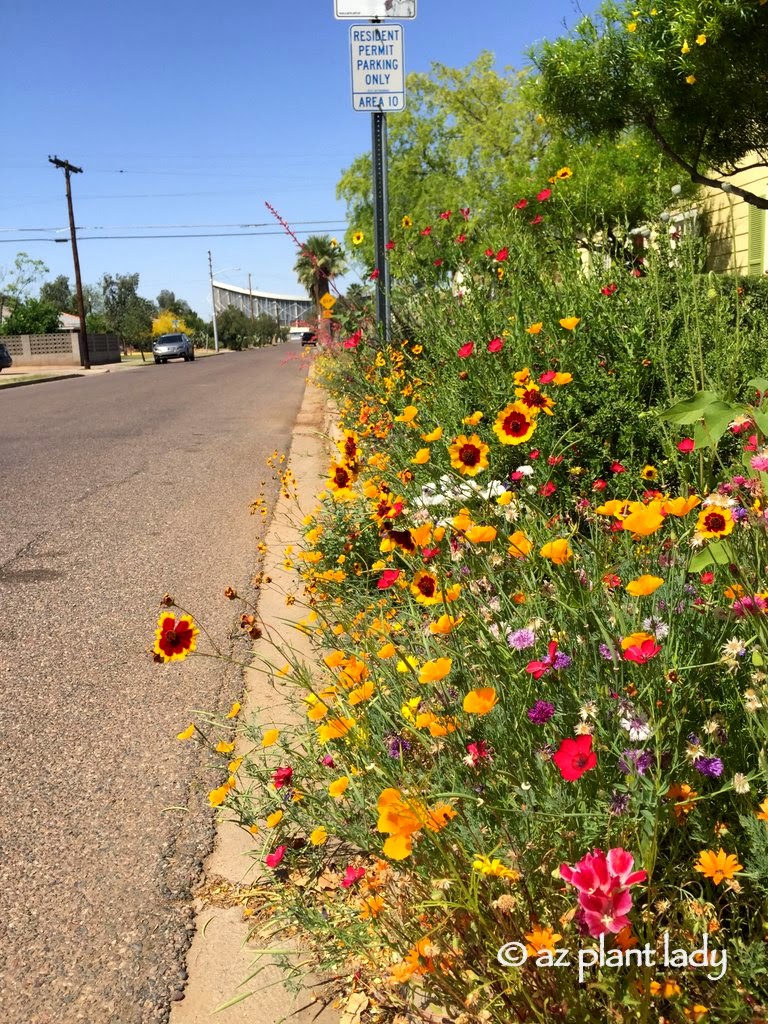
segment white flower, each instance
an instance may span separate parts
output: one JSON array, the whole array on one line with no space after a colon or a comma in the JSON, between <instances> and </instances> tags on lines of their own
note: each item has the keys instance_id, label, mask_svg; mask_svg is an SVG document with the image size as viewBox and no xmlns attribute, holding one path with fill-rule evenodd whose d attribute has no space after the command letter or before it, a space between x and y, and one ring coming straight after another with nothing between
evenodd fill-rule
<instances>
[{"instance_id":1,"label":"white flower","mask_svg":"<svg viewBox=\"0 0 768 1024\"><path fill-rule=\"evenodd\" d=\"M647 721L643 716L635 715L636 716L623 718L620 723L622 727L628 732L629 736L632 741L644 741L650 736L652 731Z\"/></svg>"},{"instance_id":2,"label":"white flower","mask_svg":"<svg viewBox=\"0 0 768 1024\"><path fill-rule=\"evenodd\" d=\"M534 468L529 465L522 465L517 467L516 472L520 474L525 477L532 476L534 473Z\"/></svg>"},{"instance_id":3,"label":"white flower","mask_svg":"<svg viewBox=\"0 0 768 1024\"><path fill-rule=\"evenodd\" d=\"M579 713L581 719L585 720L588 718L596 718L598 711L598 705L593 701L586 701L581 707Z\"/></svg>"},{"instance_id":4,"label":"white flower","mask_svg":"<svg viewBox=\"0 0 768 1024\"><path fill-rule=\"evenodd\" d=\"M574 731L575 735L592 735L593 731L593 727L590 723L583 721L576 724Z\"/></svg>"},{"instance_id":5,"label":"white flower","mask_svg":"<svg viewBox=\"0 0 768 1024\"><path fill-rule=\"evenodd\" d=\"M747 794L750 790L750 784L745 775L741 773L735 773L733 777L732 783L734 791L739 794Z\"/></svg>"},{"instance_id":6,"label":"white flower","mask_svg":"<svg viewBox=\"0 0 768 1024\"><path fill-rule=\"evenodd\" d=\"M746 653L746 646L739 638L732 638L723 645L721 649L723 657L728 660L732 660L738 657L743 657Z\"/></svg>"},{"instance_id":7,"label":"white flower","mask_svg":"<svg viewBox=\"0 0 768 1024\"><path fill-rule=\"evenodd\" d=\"M743 700L746 712L754 713L763 708L763 705L758 695L754 689L748 688L743 695Z\"/></svg>"}]
</instances>

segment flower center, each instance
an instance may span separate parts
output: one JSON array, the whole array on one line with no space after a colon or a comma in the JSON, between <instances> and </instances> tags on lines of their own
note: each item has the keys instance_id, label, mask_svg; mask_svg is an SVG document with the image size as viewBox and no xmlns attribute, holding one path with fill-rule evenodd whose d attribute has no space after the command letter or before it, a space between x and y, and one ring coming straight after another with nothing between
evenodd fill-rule
<instances>
[{"instance_id":1,"label":"flower center","mask_svg":"<svg viewBox=\"0 0 768 1024\"><path fill-rule=\"evenodd\" d=\"M464 444L459 451L459 461L466 466L476 466L480 460L480 451L475 445L469 444Z\"/></svg>"},{"instance_id":2,"label":"flower center","mask_svg":"<svg viewBox=\"0 0 768 1024\"><path fill-rule=\"evenodd\" d=\"M506 433L512 436L518 436L524 434L528 428L528 421L520 412L512 412L503 420L503 428Z\"/></svg>"},{"instance_id":3,"label":"flower center","mask_svg":"<svg viewBox=\"0 0 768 1024\"><path fill-rule=\"evenodd\" d=\"M337 467L334 474L334 481L337 487L342 488L346 487L349 482L349 475L345 469L341 467Z\"/></svg>"},{"instance_id":4,"label":"flower center","mask_svg":"<svg viewBox=\"0 0 768 1024\"><path fill-rule=\"evenodd\" d=\"M431 597L434 595L436 587L435 582L431 577L426 576L421 578L418 582L417 587L420 592L426 597Z\"/></svg>"},{"instance_id":5,"label":"flower center","mask_svg":"<svg viewBox=\"0 0 768 1024\"><path fill-rule=\"evenodd\" d=\"M726 526L726 520L724 514L717 512L710 512L705 519L705 525L707 530L714 533L723 531Z\"/></svg>"},{"instance_id":6,"label":"flower center","mask_svg":"<svg viewBox=\"0 0 768 1024\"><path fill-rule=\"evenodd\" d=\"M178 632L174 629L166 630L165 637L167 643L171 645L176 645L179 641Z\"/></svg>"}]
</instances>

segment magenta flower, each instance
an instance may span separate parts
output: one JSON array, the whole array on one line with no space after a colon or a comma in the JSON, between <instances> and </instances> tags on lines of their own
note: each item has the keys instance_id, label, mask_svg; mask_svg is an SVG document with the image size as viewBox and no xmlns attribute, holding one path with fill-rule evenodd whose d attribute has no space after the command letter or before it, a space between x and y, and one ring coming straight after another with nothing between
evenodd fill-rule
<instances>
[{"instance_id":1,"label":"magenta flower","mask_svg":"<svg viewBox=\"0 0 768 1024\"><path fill-rule=\"evenodd\" d=\"M342 887L349 888L364 877L365 873L365 868L357 868L351 865L348 865L344 876L340 883Z\"/></svg>"},{"instance_id":2,"label":"magenta flower","mask_svg":"<svg viewBox=\"0 0 768 1024\"><path fill-rule=\"evenodd\" d=\"M643 870L634 871L634 856L622 848L612 848L607 855L599 848L587 854L576 865L561 864L560 873L562 878L577 889L582 920L590 935L596 937L610 932L616 934L630 923L627 916L632 906L632 897L629 890L632 885L646 880L648 874Z\"/></svg>"},{"instance_id":3,"label":"magenta flower","mask_svg":"<svg viewBox=\"0 0 768 1024\"><path fill-rule=\"evenodd\" d=\"M474 342L469 342L459 347L457 353L458 357L463 359L470 357L474 350Z\"/></svg>"},{"instance_id":4,"label":"magenta flower","mask_svg":"<svg viewBox=\"0 0 768 1024\"><path fill-rule=\"evenodd\" d=\"M287 845L281 845L276 848L274 852L265 857L265 863L267 867L274 868L280 864L284 857L287 849Z\"/></svg>"},{"instance_id":5,"label":"magenta flower","mask_svg":"<svg viewBox=\"0 0 768 1024\"><path fill-rule=\"evenodd\" d=\"M623 655L625 660L634 662L640 664L644 664L660 653L661 647L652 639L647 639L638 645L633 645L624 650Z\"/></svg>"},{"instance_id":6,"label":"magenta flower","mask_svg":"<svg viewBox=\"0 0 768 1024\"><path fill-rule=\"evenodd\" d=\"M495 353L500 352L504 345L504 340L500 337L495 337L487 344L487 351L490 353Z\"/></svg>"}]
</instances>

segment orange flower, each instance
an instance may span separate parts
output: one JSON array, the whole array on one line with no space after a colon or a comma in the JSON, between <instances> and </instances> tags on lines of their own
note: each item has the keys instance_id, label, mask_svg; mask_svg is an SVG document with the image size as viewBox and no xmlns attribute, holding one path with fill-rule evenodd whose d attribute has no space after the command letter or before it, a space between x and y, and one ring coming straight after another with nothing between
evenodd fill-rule
<instances>
[{"instance_id":1,"label":"orange flower","mask_svg":"<svg viewBox=\"0 0 768 1024\"><path fill-rule=\"evenodd\" d=\"M577 325L580 321L579 317L570 316L559 320L559 324L565 329L569 331L574 330Z\"/></svg>"},{"instance_id":2,"label":"orange flower","mask_svg":"<svg viewBox=\"0 0 768 1024\"><path fill-rule=\"evenodd\" d=\"M420 683L427 683L439 681L444 678L450 673L452 666L452 660L449 658L439 658L424 663L420 669L418 677Z\"/></svg>"},{"instance_id":3,"label":"orange flower","mask_svg":"<svg viewBox=\"0 0 768 1024\"><path fill-rule=\"evenodd\" d=\"M538 322L533 324L526 328L526 333L529 333L531 335L538 335L543 328L543 322Z\"/></svg>"},{"instance_id":4,"label":"orange flower","mask_svg":"<svg viewBox=\"0 0 768 1024\"><path fill-rule=\"evenodd\" d=\"M483 543L491 543L496 539L497 533L496 529L492 526L474 525L467 529L465 535L467 539L472 543L478 544Z\"/></svg>"},{"instance_id":5,"label":"orange flower","mask_svg":"<svg viewBox=\"0 0 768 1024\"><path fill-rule=\"evenodd\" d=\"M502 444L509 445L516 445L526 442L532 435L536 428L536 418L522 402L516 401L500 411L494 424L493 429Z\"/></svg>"},{"instance_id":6,"label":"orange flower","mask_svg":"<svg viewBox=\"0 0 768 1024\"><path fill-rule=\"evenodd\" d=\"M484 715L489 713L496 704L498 699L495 689L491 687L486 687L472 690L464 697L463 704L464 711L470 714Z\"/></svg>"},{"instance_id":7,"label":"orange flower","mask_svg":"<svg viewBox=\"0 0 768 1024\"><path fill-rule=\"evenodd\" d=\"M410 425L414 422L418 412L417 406L411 405L407 405L400 416L395 416L395 422L402 422Z\"/></svg>"},{"instance_id":8,"label":"orange flower","mask_svg":"<svg viewBox=\"0 0 768 1024\"><path fill-rule=\"evenodd\" d=\"M621 640L621 646L622 650L626 650L634 646L640 647L644 642L654 639L653 635L647 632L639 631L640 632L635 632L625 637Z\"/></svg>"},{"instance_id":9,"label":"orange flower","mask_svg":"<svg viewBox=\"0 0 768 1024\"><path fill-rule=\"evenodd\" d=\"M418 450L416 454L411 461L412 464L421 465L428 463L430 459L430 449L426 447Z\"/></svg>"},{"instance_id":10,"label":"orange flower","mask_svg":"<svg viewBox=\"0 0 768 1024\"><path fill-rule=\"evenodd\" d=\"M366 898L361 902L360 918L366 920L377 917L385 902L381 896L374 895Z\"/></svg>"},{"instance_id":11,"label":"orange flower","mask_svg":"<svg viewBox=\"0 0 768 1024\"><path fill-rule=\"evenodd\" d=\"M340 738L344 736L351 730L355 723L355 719L339 717L333 719L318 728L318 737L321 743Z\"/></svg>"},{"instance_id":12,"label":"orange flower","mask_svg":"<svg viewBox=\"0 0 768 1024\"><path fill-rule=\"evenodd\" d=\"M448 635L463 621L463 617L459 616L458 618L443 613L437 620L429 625L429 632L434 635Z\"/></svg>"},{"instance_id":13,"label":"orange flower","mask_svg":"<svg viewBox=\"0 0 768 1024\"><path fill-rule=\"evenodd\" d=\"M573 378L572 374L568 372L557 372L551 382L554 386L562 386L572 382Z\"/></svg>"},{"instance_id":14,"label":"orange flower","mask_svg":"<svg viewBox=\"0 0 768 1024\"><path fill-rule=\"evenodd\" d=\"M646 574L644 574L639 577L629 582L626 587L627 592L635 597L648 596L654 593L664 582L663 578Z\"/></svg>"},{"instance_id":15,"label":"orange flower","mask_svg":"<svg viewBox=\"0 0 768 1024\"><path fill-rule=\"evenodd\" d=\"M443 429L440 425L432 431L421 435L421 439L426 442L432 442L442 439Z\"/></svg>"},{"instance_id":16,"label":"orange flower","mask_svg":"<svg viewBox=\"0 0 768 1024\"><path fill-rule=\"evenodd\" d=\"M768 824L768 797L759 805L759 811L755 812L758 819L764 821Z\"/></svg>"},{"instance_id":17,"label":"orange flower","mask_svg":"<svg viewBox=\"0 0 768 1024\"><path fill-rule=\"evenodd\" d=\"M695 808L695 798L699 795L691 786L686 783L673 783L669 788L666 794L666 799L675 803L672 809L678 821L684 820Z\"/></svg>"},{"instance_id":18,"label":"orange flower","mask_svg":"<svg viewBox=\"0 0 768 1024\"><path fill-rule=\"evenodd\" d=\"M176 738L181 741L184 741L190 739L194 736L195 732L195 727L194 723L190 723L190 725L184 730L178 734Z\"/></svg>"},{"instance_id":19,"label":"orange flower","mask_svg":"<svg viewBox=\"0 0 768 1024\"><path fill-rule=\"evenodd\" d=\"M654 501L645 506L633 503L633 510L622 521L622 529L640 536L648 536L654 533L663 525L664 517L661 513L659 502Z\"/></svg>"},{"instance_id":20,"label":"orange flower","mask_svg":"<svg viewBox=\"0 0 768 1024\"><path fill-rule=\"evenodd\" d=\"M563 936L558 933L554 933L552 929L534 926L530 932L523 935L526 940L526 948L529 954L534 957L543 951L554 953L556 948L556 944Z\"/></svg>"},{"instance_id":21,"label":"orange flower","mask_svg":"<svg viewBox=\"0 0 768 1024\"><path fill-rule=\"evenodd\" d=\"M554 541L548 542L541 548L539 552L541 556L550 560L555 564L560 565L566 564L573 556L573 552L567 540L563 538L559 538Z\"/></svg>"},{"instance_id":22,"label":"orange flower","mask_svg":"<svg viewBox=\"0 0 768 1024\"><path fill-rule=\"evenodd\" d=\"M468 437L462 433L448 448L452 467L456 469L463 475L473 477L489 465L487 456L490 449L488 445L483 442L476 433Z\"/></svg>"},{"instance_id":23,"label":"orange flower","mask_svg":"<svg viewBox=\"0 0 768 1024\"><path fill-rule=\"evenodd\" d=\"M337 800L341 798L348 787L350 779L346 776L343 776L338 779L333 781L328 787L328 791L330 796Z\"/></svg>"},{"instance_id":24,"label":"orange flower","mask_svg":"<svg viewBox=\"0 0 768 1024\"><path fill-rule=\"evenodd\" d=\"M706 877L712 879L715 885L719 884L725 879L730 879L744 867L739 863L736 855L726 853L721 847L717 854L711 850L702 851L697 862L693 868L702 873Z\"/></svg>"},{"instance_id":25,"label":"orange flower","mask_svg":"<svg viewBox=\"0 0 768 1024\"><path fill-rule=\"evenodd\" d=\"M662 504L661 511L665 514L681 517L685 515L694 508L701 503L701 498L695 495L690 495L687 497L679 497L665 500Z\"/></svg>"},{"instance_id":26,"label":"orange flower","mask_svg":"<svg viewBox=\"0 0 768 1024\"><path fill-rule=\"evenodd\" d=\"M349 692L348 696L348 700L351 705L355 705L369 699L373 695L374 689L374 683L369 680Z\"/></svg>"},{"instance_id":27,"label":"orange flower","mask_svg":"<svg viewBox=\"0 0 768 1024\"><path fill-rule=\"evenodd\" d=\"M393 657L396 653L396 647L390 642L386 642L377 652L377 657L383 660Z\"/></svg>"},{"instance_id":28,"label":"orange flower","mask_svg":"<svg viewBox=\"0 0 768 1024\"><path fill-rule=\"evenodd\" d=\"M529 554L533 547L532 541L527 537L523 531L519 530L513 533L509 538L509 544L508 553L514 557L520 559L524 558Z\"/></svg>"}]
</instances>

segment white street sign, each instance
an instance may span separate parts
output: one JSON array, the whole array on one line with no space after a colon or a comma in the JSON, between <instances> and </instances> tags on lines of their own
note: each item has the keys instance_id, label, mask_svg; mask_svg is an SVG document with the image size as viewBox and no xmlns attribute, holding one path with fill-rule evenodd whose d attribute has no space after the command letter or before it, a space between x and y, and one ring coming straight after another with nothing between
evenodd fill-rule
<instances>
[{"instance_id":1,"label":"white street sign","mask_svg":"<svg viewBox=\"0 0 768 1024\"><path fill-rule=\"evenodd\" d=\"M335 0L335 18L340 19L384 19L388 18L401 19L412 19L416 17L417 0Z\"/></svg>"},{"instance_id":2,"label":"white street sign","mask_svg":"<svg viewBox=\"0 0 768 1024\"><path fill-rule=\"evenodd\" d=\"M403 26L389 24L378 26L350 26L350 43L352 82L352 101L355 110L370 113L400 111L406 107L405 94L403 50Z\"/></svg>"}]
</instances>

